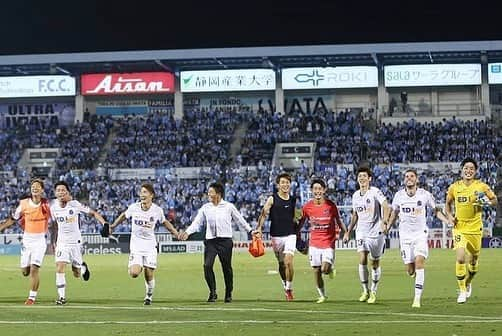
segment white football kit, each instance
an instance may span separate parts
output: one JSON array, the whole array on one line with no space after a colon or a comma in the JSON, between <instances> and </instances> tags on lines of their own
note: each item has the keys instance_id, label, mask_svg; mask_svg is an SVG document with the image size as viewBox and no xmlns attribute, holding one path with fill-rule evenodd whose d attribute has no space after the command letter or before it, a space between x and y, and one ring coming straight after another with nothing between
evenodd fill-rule
<instances>
[{"instance_id":1,"label":"white football kit","mask_svg":"<svg viewBox=\"0 0 502 336\"><path fill-rule=\"evenodd\" d=\"M397 192L394 197L392 204L393 211L399 211L399 229L401 253L402 259L405 264L413 263L417 254L427 258L428 256L428 229L426 221L426 209L428 205L433 209L437 206L434 198L431 193L419 187L413 196L409 196L404 189Z\"/></svg>"},{"instance_id":2,"label":"white football kit","mask_svg":"<svg viewBox=\"0 0 502 336\"><path fill-rule=\"evenodd\" d=\"M82 236L80 231L79 218L80 214L89 214L91 210L86 206L75 200L69 201L63 208L58 200L54 200L51 204L50 208L52 220L58 224L58 233L56 245L55 258L56 262L60 262L71 263L73 267L80 267L82 264Z\"/></svg>"},{"instance_id":3,"label":"white football kit","mask_svg":"<svg viewBox=\"0 0 502 336\"><path fill-rule=\"evenodd\" d=\"M163 223L166 219L163 210L157 204L152 204L148 210L142 210L140 201L129 206L125 213L126 218L131 220L132 228L131 232L130 249L129 268L133 265L138 265L154 269L157 267L157 243L154 230L157 223Z\"/></svg>"},{"instance_id":4,"label":"white football kit","mask_svg":"<svg viewBox=\"0 0 502 336\"><path fill-rule=\"evenodd\" d=\"M357 252L369 251L371 259L378 260L383 253L385 245L385 238L381 230L381 223L383 215L382 205L386 202L386 198L378 188L374 187L370 187L366 193L362 194L361 190L357 190L352 197L352 210L356 212L358 216L356 230Z\"/></svg>"}]
</instances>

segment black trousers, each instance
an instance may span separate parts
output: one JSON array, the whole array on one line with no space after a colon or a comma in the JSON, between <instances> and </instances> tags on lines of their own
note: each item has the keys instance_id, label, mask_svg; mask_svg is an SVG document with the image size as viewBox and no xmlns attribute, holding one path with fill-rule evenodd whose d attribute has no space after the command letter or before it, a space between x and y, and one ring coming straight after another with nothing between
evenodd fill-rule
<instances>
[{"instance_id":1,"label":"black trousers","mask_svg":"<svg viewBox=\"0 0 502 336\"><path fill-rule=\"evenodd\" d=\"M226 291L225 292L226 296L230 296L233 289L233 272L231 263L232 257L233 242L231 238L215 238L204 241L205 248L204 253L204 274L210 293L216 293L216 282L213 268L216 256L218 256L221 263L224 277Z\"/></svg>"}]
</instances>

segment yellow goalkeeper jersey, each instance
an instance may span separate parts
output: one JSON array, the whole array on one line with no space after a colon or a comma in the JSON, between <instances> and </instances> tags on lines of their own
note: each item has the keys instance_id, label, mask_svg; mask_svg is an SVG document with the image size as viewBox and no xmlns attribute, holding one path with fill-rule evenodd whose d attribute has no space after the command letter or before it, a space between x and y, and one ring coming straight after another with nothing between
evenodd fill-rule
<instances>
[{"instance_id":1,"label":"yellow goalkeeper jersey","mask_svg":"<svg viewBox=\"0 0 502 336\"><path fill-rule=\"evenodd\" d=\"M448 190L448 196L454 199L455 211L455 217L457 220L456 230L462 233L471 234L482 234L482 207L476 204L478 192L484 192L489 199L492 199L495 195L488 185L478 180L474 180L469 186L465 184L463 180L459 180L451 185Z\"/></svg>"}]
</instances>

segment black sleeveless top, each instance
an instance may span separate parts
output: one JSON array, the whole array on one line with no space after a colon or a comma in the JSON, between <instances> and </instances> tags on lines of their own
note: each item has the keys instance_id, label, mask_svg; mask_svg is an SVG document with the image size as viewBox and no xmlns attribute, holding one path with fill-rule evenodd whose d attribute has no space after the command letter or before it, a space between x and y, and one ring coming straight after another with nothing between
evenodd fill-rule
<instances>
[{"instance_id":1,"label":"black sleeveless top","mask_svg":"<svg viewBox=\"0 0 502 336\"><path fill-rule=\"evenodd\" d=\"M290 196L289 200L285 200L280 197L277 193L273 193L273 204L271 208L269 217L271 221L270 234L273 237L281 237L296 234L295 229L294 218L296 202L296 198L291 196Z\"/></svg>"}]
</instances>

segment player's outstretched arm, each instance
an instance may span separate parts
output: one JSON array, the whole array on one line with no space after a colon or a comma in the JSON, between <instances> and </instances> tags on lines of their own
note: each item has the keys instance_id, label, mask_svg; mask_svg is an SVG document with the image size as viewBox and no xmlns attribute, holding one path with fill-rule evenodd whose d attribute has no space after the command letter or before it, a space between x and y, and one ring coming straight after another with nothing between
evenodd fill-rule
<instances>
[{"instance_id":1,"label":"player's outstretched arm","mask_svg":"<svg viewBox=\"0 0 502 336\"><path fill-rule=\"evenodd\" d=\"M112 233L114 228L123 222L126 218L125 212L124 212L120 214L110 226L110 234Z\"/></svg>"},{"instance_id":2,"label":"player's outstretched arm","mask_svg":"<svg viewBox=\"0 0 502 336\"><path fill-rule=\"evenodd\" d=\"M178 232L178 231L171 222L166 219L163 223L163 224L172 234L174 236L177 238L179 238L180 232Z\"/></svg>"},{"instance_id":3,"label":"player's outstretched arm","mask_svg":"<svg viewBox=\"0 0 502 336\"><path fill-rule=\"evenodd\" d=\"M9 217L0 224L0 232L1 232L5 229L11 226L15 223L15 220L11 217Z\"/></svg>"},{"instance_id":4,"label":"player's outstretched arm","mask_svg":"<svg viewBox=\"0 0 502 336\"><path fill-rule=\"evenodd\" d=\"M96 220L97 220L103 225L105 225L107 222L102 215L98 212L92 209L91 209L89 213L89 215L93 216Z\"/></svg>"}]
</instances>

